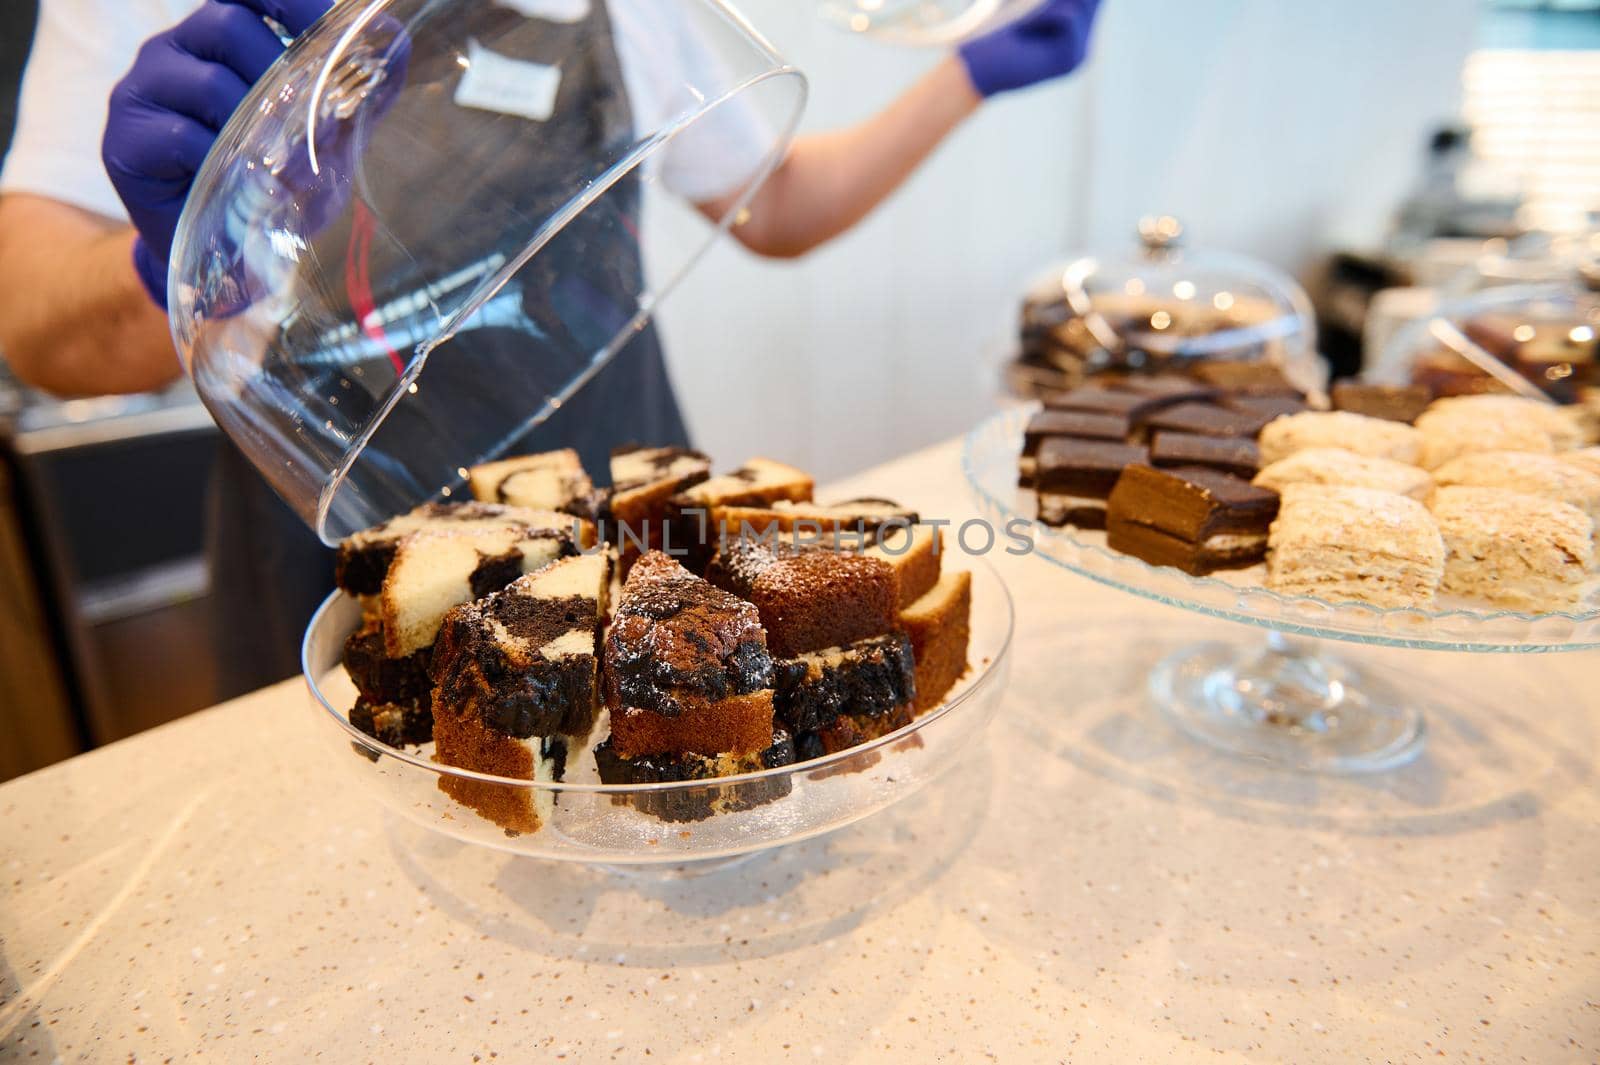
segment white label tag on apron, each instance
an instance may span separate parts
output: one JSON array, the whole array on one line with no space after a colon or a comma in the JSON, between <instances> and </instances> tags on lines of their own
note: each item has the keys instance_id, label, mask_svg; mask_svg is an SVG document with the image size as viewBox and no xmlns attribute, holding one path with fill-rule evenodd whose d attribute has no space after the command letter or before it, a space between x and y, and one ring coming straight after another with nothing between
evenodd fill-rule
<instances>
[{"instance_id":1,"label":"white label tag on apron","mask_svg":"<svg viewBox=\"0 0 1600 1065\"><path fill-rule=\"evenodd\" d=\"M551 117L561 82L561 68L502 56L469 39L468 44L468 66L456 89L454 101L459 106L517 116L536 121L546 121Z\"/></svg>"},{"instance_id":2,"label":"white label tag on apron","mask_svg":"<svg viewBox=\"0 0 1600 1065\"><path fill-rule=\"evenodd\" d=\"M495 0L497 6L507 7L527 17L560 23L574 23L586 17L590 11L590 0Z\"/></svg>"}]
</instances>

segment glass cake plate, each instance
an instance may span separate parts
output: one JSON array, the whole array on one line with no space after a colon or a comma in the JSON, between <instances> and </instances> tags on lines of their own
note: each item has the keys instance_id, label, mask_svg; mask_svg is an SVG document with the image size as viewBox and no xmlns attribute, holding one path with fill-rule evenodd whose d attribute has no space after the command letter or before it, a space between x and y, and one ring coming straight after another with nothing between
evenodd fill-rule
<instances>
[{"instance_id":1,"label":"glass cake plate","mask_svg":"<svg viewBox=\"0 0 1600 1065\"><path fill-rule=\"evenodd\" d=\"M1360 673L1303 638L1441 651L1527 653L1585 650L1600 647L1600 613L1593 581L1582 609L1536 614L1486 608L1464 601L1443 600L1437 609L1394 609L1281 594L1262 586L1263 567L1196 577L1108 549L1103 532L1051 528L1036 522L1030 493L1017 487L1017 465L1025 426L1037 404L1006 410L977 426L965 440L964 469L983 516L1002 525L1015 519L1029 523L1037 556L1100 583L1162 603L1270 630L1264 645L1205 644L1184 649L1163 662L1150 677L1151 694L1165 713L1186 733L1228 751L1303 770L1340 773L1379 771L1407 763L1421 751L1425 725L1399 682Z\"/></svg>"},{"instance_id":2,"label":"glass cake plate","mask_svg":"<svg viewBox=\"0 0 1600 1065\"><path fill-rule=\"evenodd\" d=\"M357 694L341 664L342 645L360 621L358 603L342 591L331 594L313 618L304 637L301 662L332 769L357 783L392 812L413 823L461 841L531 857L631 868L646 867L698 874L764 850L801 841L850 825L912 796L931 781L977 757L984 732L997 711L1009 674L1014 609L1003 581L987 563L950 554L946 566L970 565L973 580L969 657L971 668L942 704L886 737L838 754L793 766L707 781L626 786L600 784L589 752L571 751L567 782L538 782L497 777L434 763L431 744L405 749L390 747L358 731L347 718ZM550 797L554 808L539 831L515 836L443 793L439 783L447 776L507 789L534 789ZM682 818L684 811L702 813L714 803L719 809L740 808L695 819Z\"/></svg>"}]
</instances>

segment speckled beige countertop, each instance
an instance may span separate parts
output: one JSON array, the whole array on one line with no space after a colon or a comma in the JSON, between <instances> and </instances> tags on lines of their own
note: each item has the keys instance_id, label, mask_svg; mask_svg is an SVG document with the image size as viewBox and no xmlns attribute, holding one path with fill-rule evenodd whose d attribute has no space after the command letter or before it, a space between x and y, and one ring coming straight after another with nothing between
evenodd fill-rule
<instances>
[{"instance_id":1,"label":"speckled beige countertop","mask_svg":"<svg viewBox=\"0 0 1600 1065\"><path fill-rule=\"evenodd\" d=\"M1163 654L1194 638L1255 639L1255 633L1106 590L1037 560L999 558L1017 601L1019 633L1012 687L986 753L911 801L854 827L691 882L638 879L470 849L403 824L343 781L320 777L307 695L290 682L0 787L0 1060L545 1061L1160 1061L1164 1060L1593 1062L1600 1054L1600 789L1595 782L1600 655L1525 657L1342 649L1352 659L1410 672L1433 729L1422 760L1388 777L1346 781L1288 776L1208 754L1182 739L1143 701L1143 676ZM841 491L894 494L933 516L971 514L954 443L856 477Z\"/></svg>"}]
</instances>

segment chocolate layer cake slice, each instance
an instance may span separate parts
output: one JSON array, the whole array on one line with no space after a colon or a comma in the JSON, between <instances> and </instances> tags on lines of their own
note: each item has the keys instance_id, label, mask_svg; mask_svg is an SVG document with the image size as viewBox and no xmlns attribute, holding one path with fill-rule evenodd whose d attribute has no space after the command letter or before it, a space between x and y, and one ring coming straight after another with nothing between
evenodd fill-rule
<instances>
[{"instance_id":1,"label":"chocolate layer cake slice","mask_svg":"<svg viewBox=\"0 0 1600 1065\"><path fill-rule=\"evenodd\" d=\"M1265 557L1269 528L1278 511L1278 494L1230 475L1197 467L1162 470L1146 467L1131 467L1124 472L1111 496L1107 530L1107 546L1155 565L1172 566L1194 575L1255 564Z\"/></svg>"},{"instance_id":2,"label":"chocolate layer cake slice","mask_svg":"<svg viewBox=\"0 0 1600 1065\"><path fill-rule=\"evenodd\" d=\"M1073 411L1120 416L1135 421L1155 411L1182 401L1178 396L1163 394L1151 394L1092 386L1085 386L1063 393L1052 394L1044 402L1048 410Z\"/></svg>"},{"instance_id":3,"label":"chocolate layer cake slice","mask_svg":"<svg viewBox=\"0 0 1600 1065\"><path fill-rule=\"evenodd\" d=\"M1260 466L1259 449L1254 441L1247 438L1210 436L1171 432L1157 432L1150 445L1150 464L1158 468L1197 466L1214 469L1247 479L1254 477Z\"/></svg>"},{"instance_id":4,"label":"chocolate layer cake slice","mask_svg":"<svg viewBox=\"0 0 1600 1065\"><path fill-rule=\"evenodd\" d=\"M915 686L914 713L921 714L939 705L958 680L967 672L971 605L971 573L966 571L951 571L943 576L934 587L899 613L899 624L911 642L915 663Z\"/></svg>"},{"instance_id":5,"label":"chocolate layer cake slice","mask_svg":"<svg viewBox=\"0 0 1600 1065\"><path fill-rule=\"evenodd\" d=\"M469 486L475 498L482 501L543 510L568 512L592 520L596 517L597 493L575 450L562 449L554 451L510 458L473 467L469 471Z\"/></svg>"},{"instance_id":6,"label":"chocolate layer cake slice","mask_svg":"<svg viewBox=\"0 0 1600 1065\"><path fill-rule=\"evenodd\" d=\"M1103 529L1106 523L1106 502L1125 466L1149 462L1149 452L1144 446L1061 438L1044 441L1038 454L1035 481L1038 497L1039 520L1049 526L1071 525L1083 529Z\"/></svg>"},{"instance_id":7,"label":"chocolate layer cake slice","mask_svg":"<svg viewBox=\"0 0 1600 1065\"><path fill-rule=\"evenodd\" d=\"M1130 431L1131 421L1126 415L1083 411L1045 409L1033 415L1025 427L1023 455L1034 455L1044 439L1057 436L1123 441Z\"/></svg>"},{"instance_id":8,"label":"chocolate layer cake slice","mask_svg":"<svg viewBox=\"0 0 1600 1065\"><path fill-rule=\"evenodd\" d=\"M1164 431L1223 437L1254 438L1277 414L1231 409L1204 403L1183 403L1151 414L1138 420L1140 433L1151 434Z\"/></svg>"},{"instance_id":9,"label":"chocolate layer cake slice","mask_svg":"<svg viewBox=\"0 0 1600 1065\"><path fill-rule=\"evenodd\" d=\"M1046 440L1060 437L1109 441L1122 444L1133 431L1133 422L1126 414L1098 413L1083 411L1046 409L1034 415L1029 421L1025 429L1022 455L1019 461L1019 484L1023 487L1034 487L1038 452Z\"/></svg>"},{"instance_id":10,"label":"chocolate layer cake slice","mask_svg":"<svg viewBox=\"0 0 1600 1065\"><path fill-rule=\"evenodd\" d=\"M336 584L349 594L366 597L378 595L400 543L408 537L420 532L457 532L466 533L510 529L564 530L577 542L593 543L593 525L571 515L484 502L451 503L430 503L348 537L339 546L336 558Z\"/></svg>"},{"instance_id":11,"label":"chocolate layer cake slice","mask_svg":"<svg viewBox=\"0 0 1600 1065\"><path fill-rule=\"evenodd\" d=\"M894 570L886 561L863 554L802 548L784 542L739 539L720 549L708 570L707 578L719 587L756 606L773 655L784 658L848 644L894 630L898 591Z\"/></svg>"},{"instance_id":12,"label":"chocolate layer cake slice","mask_svg":"<svg viewBox=\"0 0 1600 1065\"><path fill-rule=\"evenodd\" d=\"M618 757L631 759L646 755L754 755L770 747L773 740L772 660L756 607L692 574L660 551L643 555L627 577L605 645L605 693L611 713L611 747Z\"/></svg>"},{"instance_id":13,"label":"chocolate layer cake slice","mask_svg":"<svg viewBox=\"0 0 1600 1065\"><path fill-rule=\"evenodd\" d=\"M569 744L583 744L594 725L599 709L599 636L606 609L612 562L609 552L566 558L514 581L504 590L450 611L441 627L432 666L436 687L433 702L435 757L442 764L518 780L549 781L562 779ZM440 789L515 835L535 831L550 817L554 799L548 791L442 775Z\"/></svg>"}]
</instances>

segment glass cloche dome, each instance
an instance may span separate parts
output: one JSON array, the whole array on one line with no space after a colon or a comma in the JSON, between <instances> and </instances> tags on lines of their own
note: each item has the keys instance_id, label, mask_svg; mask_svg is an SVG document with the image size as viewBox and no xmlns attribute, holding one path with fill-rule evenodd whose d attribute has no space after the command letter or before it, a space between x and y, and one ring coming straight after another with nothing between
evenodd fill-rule
<instances>
[{"instance_id":1,"label":"glass cloche dome","mask_svg":"<svg viewBox=\"0 0 1600 1065\"><path fill-rule=\"evenodd\" d=\"M1398 330L1370 368L1367 376L1382 383L1420 385L1437 397L1500 391L1585 408L1600 422L1600 262L1586 267L1567 283L1496 286L1444 304L1433 313Z\"/></svg>"},{"instance_id":2,"label":"glass cloche dome","mask_svg":"<svg viewBox=\"0 0 1600 1065\"><path fill-rule=\"evenodd\" d=\"M1067 389L1099 376L1182 371L1198 360L1266 361L1279 365L1301 389L1320 389L1325 375L1316 354L1316 324L1308 296L1290 276L1247 256L1185 247L1181 223L1167 215L1140 221L1138 250L1107 256L1084 256L1042 272L1028 288L1021 313L1020 350L1007 371L1014 392L1030 396Z\"/></svg>"},{"instance_id":3,"label":"glass cloche dome","mask_svg":"<svg viewBox=\"0 0 1600 1065\"><path fill-rule=\"evenodd\" d=\"M326 543L420 503L459 492L468 466L505 451L569 400L647 325L651 314L708 246L733 224L787 148L807 95L805 81L723 0L344 0L290 47L227 124L196 182L175 239L169 275L171 328L186 368L217 423ZM648 272L640 248L653 201L669 197L692 204L711 221L702 239L653 245ZM627 409L606 412L626 425Z\"/></svg>"}]
</instances>

